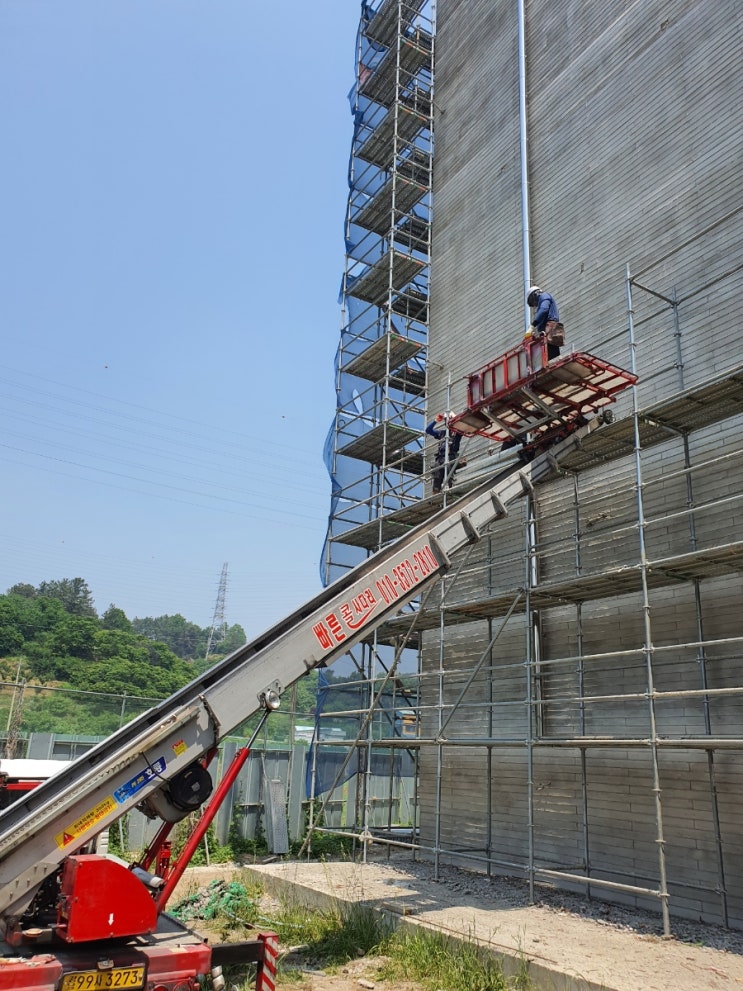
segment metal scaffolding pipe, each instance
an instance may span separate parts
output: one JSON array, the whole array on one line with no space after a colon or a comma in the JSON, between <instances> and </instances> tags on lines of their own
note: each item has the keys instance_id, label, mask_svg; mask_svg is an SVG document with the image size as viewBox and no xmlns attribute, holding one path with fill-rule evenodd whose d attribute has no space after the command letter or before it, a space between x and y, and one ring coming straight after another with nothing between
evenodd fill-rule
<instances>
[{"instance_id":1,"label":"metal scaffolding pipe","mask_svg":"<svg viewBox=\"0 0 743 991\"><path fill-rule=\"evenodd\" d=\"M621 749L644 748L700 750L743 750L743 737L719 737L715 738L701 737L692 738L674 737L657 737L655 741L651 738L592 737L534 738L531 742L528 738L448 737L445 745L456 747L526 748L530 746L545 749L553 748L574 749L608 748ZM439 740L430 737L417 739L418 748L442 746ZM410 746L410 742L388 740L379 742L379 746Z\"/></svg>"}]
</instances>

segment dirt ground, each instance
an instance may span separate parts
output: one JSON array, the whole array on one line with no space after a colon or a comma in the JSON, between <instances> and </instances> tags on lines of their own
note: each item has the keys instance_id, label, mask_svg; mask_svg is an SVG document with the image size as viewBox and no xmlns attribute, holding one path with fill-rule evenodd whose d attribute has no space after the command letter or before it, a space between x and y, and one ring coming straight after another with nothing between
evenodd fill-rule
<instances>
[{"instance_id":1,"label":"dirt ground","mask_svg":"<svg viewBox=\"0 0 743 991\"><path fill-rule=\"evenodd\" d=\"M661 916L545 889L538 890L536 904L530 904L528 888L523 882L485 876L447 867L434 871L433 865L404 858L332 863L286 862L192 869L182 883L192 889L218 876L231 878L243 870L247 879L260 882L270 900L316 908L360 902L372 906L401 925L424 925L451 937L477 941L501 959L505 973L514 975L525 963L536 991L743 991L743 933L683 920L672 920L673 937L663 938ZM384 982L378 979L378 961L362 957L331 975L307 967L297 991L420 991L416 985ZM303 967L300 956L291 963Z\"/></svg>"},{"instance_id":2,"label":"dirt ground","mask_svg":"<svg viewBox=\"0 0 743 991\"><path fill-rule=\"evenodd\" d=\"M302 982L293 986L298 991L359 991L359 989L369 989L369 991L423 991L421 985L407 982L401 983L397 982L393 983L379 980L377 974L378 961L374 959L367 959L362 961L352 963L342 969L339 973L332 975L321 973L309 973L304 976Z\"/></svg>"}]
</instances>

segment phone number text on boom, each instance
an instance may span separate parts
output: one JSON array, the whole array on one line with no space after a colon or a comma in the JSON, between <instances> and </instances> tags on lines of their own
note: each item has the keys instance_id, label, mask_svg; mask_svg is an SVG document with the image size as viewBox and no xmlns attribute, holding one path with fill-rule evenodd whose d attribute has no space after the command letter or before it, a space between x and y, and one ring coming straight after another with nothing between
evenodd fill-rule
<instances>
[{"instance_id":1,"label":"phone number text on boom","mask_svg":"<svg viewBox=\"0 0 743 991\"><path fill-rule=\"evenodd\" d=\"M407 558L394 567L389 574L382 575L376 582L376 587L386 604L391 604L402 594L408 591L422 579L427 576L439 566L429 545L412 554L412 562Z\"/></svg>"},{"instance_id":2,"label":"phone number text on boom","mask_svg":"<svg viewBox=\"0 0 743 991\"><path fill-rule=\"evenodd\" d=\"M366 624L381 604L390 605L413 588L423 579L438 569L439 565L430 547L426 545L412 554L410 558L406 558L376 579L374 589L370 587L339 606L337 610L326 615L323 620L313 625L313 632L322 649L328 649L345 640L349 634Z\"/></svg>"}]
</instances>

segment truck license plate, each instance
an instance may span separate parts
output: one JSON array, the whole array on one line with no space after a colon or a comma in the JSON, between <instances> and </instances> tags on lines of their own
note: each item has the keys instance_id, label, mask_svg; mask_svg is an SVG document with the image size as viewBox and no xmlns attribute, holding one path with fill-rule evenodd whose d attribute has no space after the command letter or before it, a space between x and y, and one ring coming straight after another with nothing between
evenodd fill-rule
<instances>
[{"instance_id":1,"label":"truck license plate","mask_svg":"<svg viewBox=\"0 0 743 991\"><path fill-rule=\"evenodd\" d=\"M140 989L144 987L145 969L143 965L103 970L92 970L68 973L63 976L59 991L107 991L107 989Z\"/></svg>"}]
</instances>

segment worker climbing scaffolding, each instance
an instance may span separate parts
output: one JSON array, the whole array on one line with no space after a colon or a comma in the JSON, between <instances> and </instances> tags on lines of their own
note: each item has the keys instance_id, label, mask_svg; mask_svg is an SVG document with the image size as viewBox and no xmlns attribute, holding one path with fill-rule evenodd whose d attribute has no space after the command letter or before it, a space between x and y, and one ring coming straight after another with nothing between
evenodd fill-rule
<instances>
[{"instance_id":1,"label":"worker climbing scaffolding","mask_svg":"<svg viewBox=\"0 0 743 991\"><path fill-rule=\"evenodd\" d=\"M454 476L458 468L466 466L466 460L460 456L460 447L462 439L462 434L450 430L449 426L452 416L451 412L438 414L426 427L426 433L440 442L437 448L434 460L435 467L432 474L433 486L433 494L440 493L445 484L450 488L453 484Z\"/></svg>"}]
</instances>

